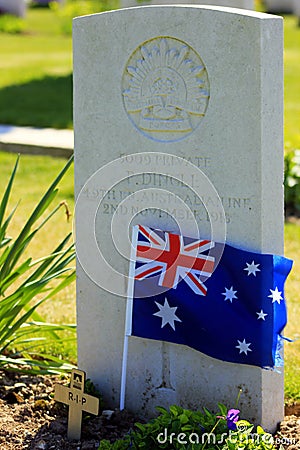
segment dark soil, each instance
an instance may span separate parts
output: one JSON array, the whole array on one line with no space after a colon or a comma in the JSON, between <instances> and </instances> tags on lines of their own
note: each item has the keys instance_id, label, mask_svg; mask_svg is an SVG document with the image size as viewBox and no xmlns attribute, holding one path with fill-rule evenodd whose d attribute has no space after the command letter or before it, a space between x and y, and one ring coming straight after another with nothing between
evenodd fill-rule
<instances>
[{"instance_id":1,"label":"dark soil","mask_svg":"<svg viewBox=\"0 0 300 450\"><path fill-rule=\"evenodd\" d=\"M67 380L52 376L36 376L3 372L0 375L0 405L1 409L0 420L0 450L9 450L29 449L34 450L92 450L97 449L101 440L106 439L113 441L121 437L130 430L138 419L126 411L109 413L104 413L97 417L92 416L83 418L81 441L67 441L67 407L53 400L54 387L56 383L67 384ZM281 423L280 428L275 437L279 448L279 443L283 444L285 450L300 450L300 404L287 407L285 420Z\"/></svg>"},{"instance_id":2,"label":"dark soil","mask_svg":"<svg viewBox=\"0 0 300 450\"><path fill-rule=\"evenodd\" d=\"M68 385L68 380L63 380L58 377L50 376L36 376L3 372L0 376L0 450L7 450L31 449L36 450L59 450L80 449L91 450L98 449L100 440L104 439L115 440L121 437L132 428L137 419L126 411L121 412L117 411L95 417L83 415L81 441L68 441L67 436L68 407L53 400L55 383Z\"/></svg>"}]
</instances>

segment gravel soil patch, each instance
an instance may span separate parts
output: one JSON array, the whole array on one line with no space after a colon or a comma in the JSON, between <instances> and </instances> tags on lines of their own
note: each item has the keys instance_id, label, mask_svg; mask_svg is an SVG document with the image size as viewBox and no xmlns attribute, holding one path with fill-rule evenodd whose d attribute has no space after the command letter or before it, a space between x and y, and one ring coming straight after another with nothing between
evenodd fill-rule
<instances>
[{"instance_id":1,"label":"gravel soil patch","mask_svg":"<svg viewBox=\"0 0 300 450\"><path fill-rule=\"evenodd\" d=\"M80 441L67 441L67 407L53 400L54 388L55 384L59 383L67 385L68 381L52 376L36 376L4 372L0 373L0 450L18 450L22 449L41 450L93 450L98 448L100 440L104 439L115 440L127 433L138 419L126 411L120 412L116 411L112 414L102 414L97 417L92 416L88 417L83 416L82 436ZM282 443L285 450L300 450L300 405L291 405L286 410L286 417L281 424L275 437L275 441L278 445Z\"/></svg>"}]
</instances>

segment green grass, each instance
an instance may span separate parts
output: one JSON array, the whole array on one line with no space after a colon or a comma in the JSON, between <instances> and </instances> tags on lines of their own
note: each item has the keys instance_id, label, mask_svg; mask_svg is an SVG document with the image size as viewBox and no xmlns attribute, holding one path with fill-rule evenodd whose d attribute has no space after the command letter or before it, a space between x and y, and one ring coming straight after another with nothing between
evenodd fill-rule
<instances>
[{"instance_id":1,"label":"green grass","mask_svg":"<svg viewBox=\"0 0 300 450\"><path fill-rule=\"evenodd\" d=\"M284 26L285 30L284 41L284 88L285 92L284 99L284 133L285 149L290 150L298 148L300 149L300 76L300 28L297 24L297 20L295 16L284 16Z\"/></svg>"},{"instance_id":2,"label":"green grass","mask_svg":"<svg viewBox=\"0 0 300 450\"><path fill-rule=\"evenodd\" d=\"M56 12L46 8L34 8L28 10L25 34L19 35L0 34L1 43L0 50L0 123L20 125L30 125L43 127L66 128L72 128L72 45L71 36L62 33L62 20L67 20ZM285 92L285 127L285 146L287 150L300 148L300 45L300 29L297 25L297 20L295 16L284 16L285 48L284 54L285 74L284 80Z\"/></svg>"},{"instance_id":3,"label":"green grass","mask_svg":"<svg viewBox=\"0 0 300 450\"><path fill-rule=\"evenodd\" d=\"M288 323L284 333L285 336L295 340L294 342L285 344L285 394L288 401L296 400L300 402L300 330L299 326L300 308L300 226L296 224L288 223L285 226L285 255L295 261L290 275L286 283L286 288L285 293L287 301L288 311Z\"/></svg>"},{"instance_id":4,"label":"green grass","mask_svg":"<svg viewBox=\"0 0 300 450\"><path fill-rule=\"evenodd\" d=\"M29 9L26 21L26 32L21 35L0 34L1 45L0 50L0 124L30 125L43 127L72 128L72 45L71 36L63 35L60 31L60 24L55 12L46 8Z\"/></svg>"},{"instance_id":5,"label":"green grass","mask_svg":"<svg viewBox=\"0 0 300 450\"><path fill-rule=\"evenodd\" d=\"M46 190L66 163L66 160L49 157L22 155L12 191L9 211L20 201L11 226L8 231L8 235L16 237L24 224L24 220L28 217L36 205L37 201ZM72 217L68 222L64 209L61 209L57 215L39 233L39 237L33 240L28 247L24 257L34 256L34 259L48 255L53 249L66 235L72 231ZM76 323L76 317L75 287L74 283L61 292L53 299L44 303L38 311L47 322L58 323ZM66 201L72 215L74 210L73 179L73 169L71 166L59 185L59 191L53 207L57 205L62 201ZM0 186L0 192L3 192L8 180L16 159L16 155L0 152L0 165L1 169ZM41 351L52 352L55 356L63 353L65 358L76 361L76 346L73 341L62 346L59 342L50 348L41 348Z\"/></svg>"}]
</instances>

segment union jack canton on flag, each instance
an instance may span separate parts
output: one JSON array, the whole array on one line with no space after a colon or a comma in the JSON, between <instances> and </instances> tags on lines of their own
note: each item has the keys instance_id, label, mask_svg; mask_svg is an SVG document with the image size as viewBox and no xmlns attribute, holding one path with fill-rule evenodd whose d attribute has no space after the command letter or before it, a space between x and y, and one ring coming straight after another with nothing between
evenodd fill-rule
<instances>
[{"instance_id":1,"label":"union jack canton on flag","mask_svg":"<svg viewBox=\"0 0 300 450\"><path fill-rule=\"evenodd\" d=\"M286 306L284 298L284 284L292 266L292 261L281 256L254 253L206 240L197 240L138 225L134 227L132 244L134 249L131 270L133 281L131 304L131 314L128 335L186 345L207 355L225 361L268 368L284 364L279 352L282 346L281 333L287 321Z\"/></svg>"}]
</instances>

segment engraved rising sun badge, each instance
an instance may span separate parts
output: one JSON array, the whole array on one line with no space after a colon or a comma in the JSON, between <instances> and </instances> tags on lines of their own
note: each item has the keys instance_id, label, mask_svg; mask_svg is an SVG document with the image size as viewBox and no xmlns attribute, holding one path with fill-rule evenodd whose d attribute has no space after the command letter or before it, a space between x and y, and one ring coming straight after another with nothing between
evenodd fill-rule
<instances>
[{"instance_id":1,"label":"engraved rising sun badge","mask_svg":"<svg viewBox=\"0 0 300 450\"><path fill-rule=\"evenodd\" d=\"M123 74L122 83L122 90L124 106L128 116L138 130L149 138L163 142L174 142L182 139L194 131L204 116L207 108L209 97L209 84L207 72L203 62L198 54L187 44L177 39L169 37L158 37L145 42L136 49L129 59Z\"/></svg>"}]
</instances>

